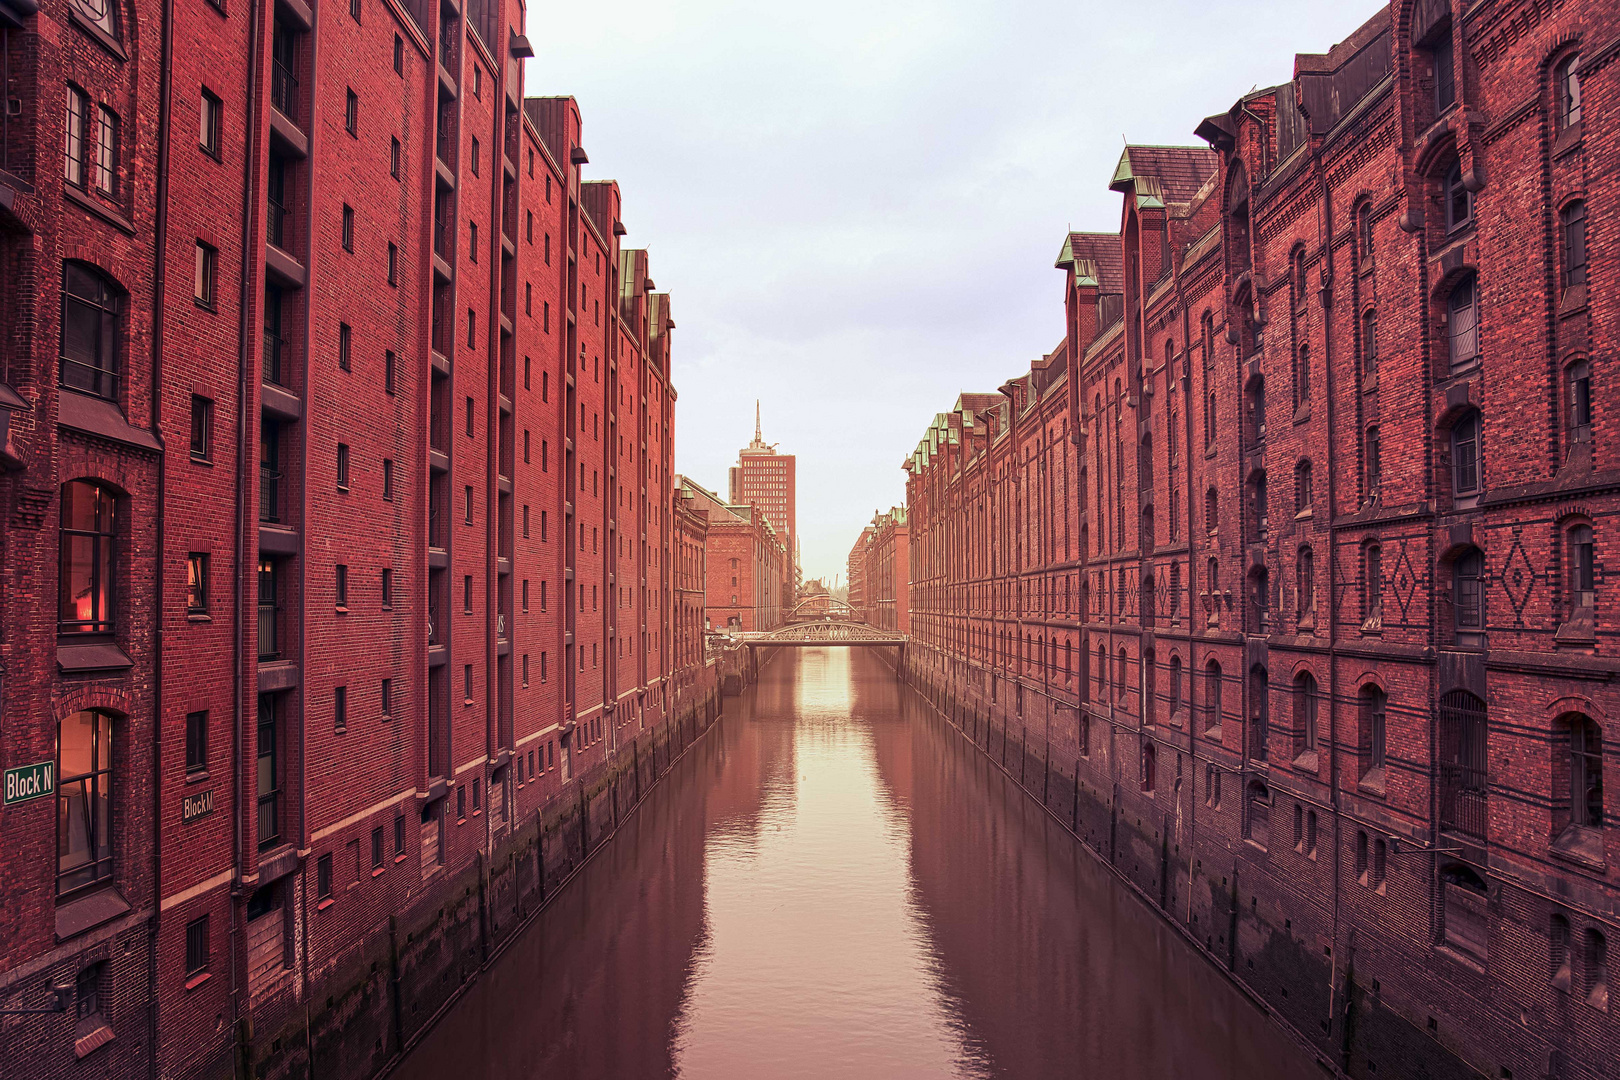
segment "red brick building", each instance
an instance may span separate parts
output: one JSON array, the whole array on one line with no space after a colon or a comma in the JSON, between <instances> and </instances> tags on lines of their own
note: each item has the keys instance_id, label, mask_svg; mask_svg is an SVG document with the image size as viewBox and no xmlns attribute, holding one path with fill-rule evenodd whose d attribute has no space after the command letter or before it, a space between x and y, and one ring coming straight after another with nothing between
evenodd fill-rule
<instances>
[{"instance_id":1,"label":"red brick building","mask_svg":"<svg viewBox=\"0 0 1620 1080\"><path fill-rule=\"evenodd\" d=\"M729 502L736 506L757 506L765 515L787 553L789 590L784 596L787 606L791 607L801 574L798 558L796 515L796 455L779 453L776 444L763 443L758 406L756 401L756 432L751 444L739 451L738 464L728 471Z\"/></svg>"},{"instance_id":2,"label":"red brick building","mask_svg":"<svg viewBox=\"0 0 1620 1080\"><path fill-rule=\"evenodd\" d=\"M905 634L910 633L910 548L906 507L896 507L874 516L872 523L864 529L850 556L850 603L852 611L871 625Z\"/></svg>"},{"instance_id":3,"label":"red brick building","mask_svg":"<svg viewBox=\"0 0 1620 1080\"><path fill-rule=\"evenodd\" d=\"M714 493L685 477L678 478L684 492L690 495L692 509L706 517L705 550L705 628L718 631L760 632L776 628L786 619L790 561L786 549L771 523L757 506L726 504Z\"/></svg>"},{"instance_id":4,"label":"red brick building","mask_svg":"<svg viewBox=\"0 0 1620 1080\"><path fill-rule=\"evenodd\" d=\"M271 5L29 4L1 9L9 100L0 160L0 648L0 756L23 776L0 816L9 902L0 916L0 1005L42 1006L57 983L70 988L68 1013L5 1021L0 1055L40 1075L294 1075L308 1068L368 1074L454 990L498 928L491 904L522 909L544 824L576 809L595 779L668 763L672 724L711 706L714 679L676 614L670 299L655 291L644 252L626 248L617 184L583 180L580 112L571 98L524 98L523 5L486 0L439 7L364 0L317 11L296 0ZM367 1007L320 1007L361 987Z\"/></svg>"},{"instance_id":5,"label":"red brick building","mask_svg":"<svg viewBox=\"0 0 1620 1080\"><path fill-rule=\"evenodd\" d=\"M1421 2L1388 7L1328 53L1298 56L1290 82L1252 93L1196 126L1207 147L1127 147L1109 184L1123 196L1119 234L1069 234L1061 245L1067 333L1052 352L990 394L967 394L932 424L908 464L914 611L908 673L948 714L1212 956L1257 992L1331 1063L1354 1075L1602 1077L1620 1054L1620 1028L1609 1003L1612 945L1620 928L1620 831L1602 777L1615 773L1614 602L1601 571L1618 507L1605 462L1614 299L1603 285L1613 262L1586 238L1613 220L1617 180L1599 164L1620 142L1610 101L1619 20L1606 6Z\"/></svg>"}]
</instances>

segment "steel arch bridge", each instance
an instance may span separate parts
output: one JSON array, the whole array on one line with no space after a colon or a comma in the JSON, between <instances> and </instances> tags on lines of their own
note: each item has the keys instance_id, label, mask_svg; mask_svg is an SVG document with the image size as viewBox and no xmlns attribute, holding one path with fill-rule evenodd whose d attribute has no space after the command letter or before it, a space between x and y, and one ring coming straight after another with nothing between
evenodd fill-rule
<instances>
[{"instance_id":1,"label":"steel arch bridge","mask_svg":"<svg viewBox=\"0 0 1620 1080\"><path fill-rule=\"evenodd\" d=\"M805 648L839 646L874 647L904 647L908 642L908 637L859 623L840 620L820 620L788 624L768 632L745 634L742 642L749 647L792 647Z\"/></svg>"},{"instance_id":2,"label":"steel arch bridge","mask_svg":"<svg viewBox=\"0 0 1620 1080\"><path fill-rule=\"evenodd\" d=\"M843 621L854 622L862 621L859 615L846 601L838 599L827 594L818 594L800 600L786 617L786 621L790 623L812 620L838 619Z\"/></svg>"}]
</instances>

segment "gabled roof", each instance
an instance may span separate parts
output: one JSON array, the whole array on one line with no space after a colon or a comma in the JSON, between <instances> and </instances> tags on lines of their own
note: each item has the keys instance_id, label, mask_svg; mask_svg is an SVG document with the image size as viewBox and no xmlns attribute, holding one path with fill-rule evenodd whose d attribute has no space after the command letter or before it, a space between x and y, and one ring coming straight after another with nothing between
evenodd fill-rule
<instances>
[{"instance_id":1,"label":"gabled roof","mask_svg":"<svg viewBox=\"0 0 1620 1080\"><path fill-rule=\"evenodd\" d=\"M1172 203L1189 203L1219 166L1217 157L1208 147L1126 146L1109 185L1111 190L1122 191L1134 186L1139 207L1162 207Z\"/></svg>"},{"instance_id":2,"label":"gabled roof","mask_svg":"<svg viewBox=\"0 0 1620 1080\"><path fill-rule=\"evenodd\" d=\"M1073 232L1067 235L1056 265L1060 268L1074 267L1077 285L1094 285L1103 293L1120 292L1123 287L1123 258L1120 237L1117 233L1089 233Z\"/></svg>"}]
</instances>

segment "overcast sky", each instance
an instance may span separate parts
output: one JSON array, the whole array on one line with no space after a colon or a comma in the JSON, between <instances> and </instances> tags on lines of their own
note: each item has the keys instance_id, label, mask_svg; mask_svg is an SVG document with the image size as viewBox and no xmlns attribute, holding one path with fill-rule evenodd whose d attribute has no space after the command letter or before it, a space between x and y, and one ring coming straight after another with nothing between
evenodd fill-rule
<instances>
[{"instance_id":1,"label":"overcast sky","mask_svg":"<svg viewBox=\"0 0 1620 1080\"><path fill-rule=\"evenodd\" d=\"M1052 266L1066 229L1117 230L1121 198L1106 187L1124 143L1193 144L1193 126L1251 89L1290 79L1295 52L1325 52L1379 9L1377 3L1264 0L1141 3L935 2L826 0L803 4L693 0L563 5L531 0L528 94L573 94L581 105L587 179L617 178L624 192L625 244L648 248L655 283L673 295L676 469L725 494L726 469L753 434L754 400L761 400L765 438L798 455L798 520L805 577L842 575L850 546L875 511L904 501L903 463L931 420L963 391L991 391L1057 345L1063 333L1062 276Z\"/></svg>"}]
</instances>

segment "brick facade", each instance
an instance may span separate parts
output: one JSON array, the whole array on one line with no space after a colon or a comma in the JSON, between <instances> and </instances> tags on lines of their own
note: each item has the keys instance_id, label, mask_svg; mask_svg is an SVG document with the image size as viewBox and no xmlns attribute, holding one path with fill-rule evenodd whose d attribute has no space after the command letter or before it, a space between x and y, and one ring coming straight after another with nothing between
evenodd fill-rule
<instances>
[{"instance_id":1,"label":"brick facade","mask_svg":"<svg viewBox=\"0 0 1620 1080\"><path fill-rule=\"evenodd\" d=\"M1605 459L1611 388L1601 373L1614 302L1604 283L1616 265L1602 246L1616 184L1602 164L1620 143L1610 103L1619 22L1603 4L1425 3L1392 5L1327 54L1298 56L1291 82L1253 93L1197 126L1208 147L1127 147L1109 184L1123 196L1119 234L1071 233L1061 244L1067 332L1055 350L991 394L967 394L933 422L908 465L914 635L907 675L1183 930L1349 1074L1598 1077L1620 1056L1620 1028L1607 999L1620 912L1620 831L1601 777L1616 772L1613 597L1602 570L1617 505Z\"/></svg>"},{"instance_id":2,"label":"brick facade","mask_svg":"<svg viewBox=\"0 0 1620 1080\"><path fill-rule=\"evenodd\" d=\"M910 549L907 508L896 507L874 516L872 523L864 529L849 557L850 591L850 606L858 618L873 626L906 634L910 632Z\"/></svg>"},{"instance_id":3,"label":"brick facade","mask_svg":"<svg viewBox=\"0 0 1620 1080\"><path fill-rule=\"evenodd\" d=\"M691 510L706 517L705 541L705 630L759 632L780 626L786 616L788 553L767 517L754 506L726 504L713 492L682 476L679 480Z\"/></svg>"},{"instance_id":4,"label":"brick facade","mask_svg":"<svg viewBox=\"0 0 1620 1080\"><path fill-rule=\"evenodd\" d=\"M367 0L315 10L296 0L270 5L75 5L0 5L8 79L0 189L0 728L5 768L41 763L91 776L0 811L9 901L0 917L0 1005L42 1006L57 982L74 988L68 1013L4 1020L0 1050L14 1067L52 1076L368 1074L466 978L464 944L508 931L550 878L564 874L717 705L717 677L702 648L702 526L675 523L670 299L652 284L645 252L625 247L618 185L582 179L581 116L573 99L523 97L523 5L496 0L440 7ZM392 1025L376 992L378 956L419 973ZM111 743L104 768L73 746ZM56 802L78 827L59 839Z\"/></svg>"}]
</instances>

